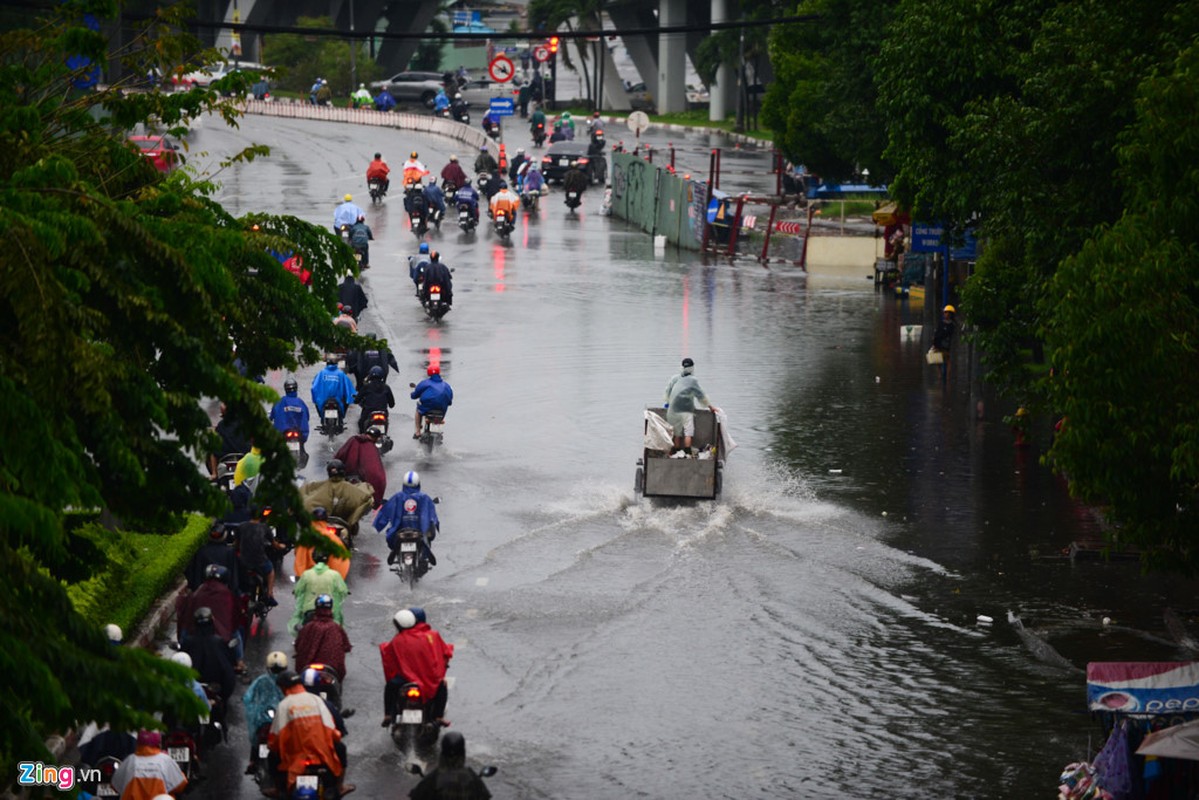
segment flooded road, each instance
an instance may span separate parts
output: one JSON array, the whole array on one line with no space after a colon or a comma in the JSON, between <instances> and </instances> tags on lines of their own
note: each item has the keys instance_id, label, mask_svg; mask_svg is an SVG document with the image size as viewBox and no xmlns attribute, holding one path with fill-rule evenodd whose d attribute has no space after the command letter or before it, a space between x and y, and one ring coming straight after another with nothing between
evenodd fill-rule
<instances>
[{"instance_id":1,"label":"flooded road","mask_svg":"<svg viewBox=\"0 0 1199 800\"><path fill-rule=\"evenodd\" d=\"M388 338L401 366L393 390L421 378L432 353L455 392L443 446L426 455L406 435L411 403L401 398L392 422L397 445L387 457L390 495L406 469L420 470L426 492L441 497L438 565L412 592L385 568L382 536L362 535L351 572L347 627L352 643L345 703L359 711L349 722L350 777L362 797L404 797L414 781L380 723L382 684L377 645L392 636L390 617L400 607L419 605L455 649L448 716L466 737L470 762L500 767L488 786L500 798L1025 797L1051 795L1062 765L1085 756L1096 731L1083 713L1086 660L1177 658L1181 654L1136 632L1160 630L1163 603L1190 611L1192 586L1138 578L1135 565L1036 560L1098 530L1092 514L1068 500L1060 483L1037 465L1039 451L1014 449L998 403L972 389L962 341L946 388L922 359L929 342L900 340L901 324L932 324L921 303L876 295L862 268L832 278L654 248L645 233L598 214L600 194L588 191L579 215L569 214L557 190L503 243L485 228L468 237L449 225L428 237L454 270L455 305L441 325L429 324L413 295L405 258L417 249L398 194L366 213L375 235L362 330ZM375 150L397 168L412 149L436 173L454 151L469 168L474 156L453 142L391 130L246 117L237 132L208 125L192 144L195 164L209 163L252 141L272 145L272 157L222 173L220 198L235 215L257 210L293 214L325 226L346 191L367 200L362 173ZM729 458L718 502L652 504L632 492L645 406L657 405L682 356L695 359L697 379L728 415L738 447ZM244 729L214 756L204 796L256 797L244 767ZM250 646L246 661L259 666L269 649L286 649L287 600L271 617L277 632ZM339 443L313 434L307 476L316 480ZM1027 623L1026 636L1005 621L1009 610ZM315 368L298 375L304 398Z\"/></svg>"}]
</instances>

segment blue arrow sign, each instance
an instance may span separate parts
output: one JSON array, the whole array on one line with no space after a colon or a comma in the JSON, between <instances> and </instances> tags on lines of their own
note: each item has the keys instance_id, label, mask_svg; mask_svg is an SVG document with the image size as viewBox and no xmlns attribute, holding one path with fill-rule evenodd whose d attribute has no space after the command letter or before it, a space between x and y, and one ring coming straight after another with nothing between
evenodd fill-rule
<instances>
[{"instance_id":1,"label":"blue arrow sign","mask_svg":"<svg viewBox=\"0 0 1199 800\"><path fill-rule=\"evenodd\" d=\"M514 100L511 98L490 98L490 110L492 114L500 116L514 115Z\"/></svg>"}]
</instances>

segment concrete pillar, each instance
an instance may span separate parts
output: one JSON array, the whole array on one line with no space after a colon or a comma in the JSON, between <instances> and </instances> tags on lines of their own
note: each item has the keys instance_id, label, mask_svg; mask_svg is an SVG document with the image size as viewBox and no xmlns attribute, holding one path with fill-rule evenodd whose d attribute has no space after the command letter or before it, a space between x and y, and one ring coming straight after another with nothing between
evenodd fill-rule
<instances>
[{"instance_id":1,"label":"concrete pillar","mask_svg":"<svg viewBox=\"0 0 1199 800\"><path fill-rule=\"evenodd\" d=\"M710 121L722 121L735 110L736 72L729 63L722 63L718 69L714 83L710 86L710 100L709 117ZM725 22L730 19L728 12L728 0L711 0L711 18L713 23Z\"/></svg>"},{"instance_id":2,"label":"concrete pillar","mask_svg":"<svg viewBox=\"0 0 1199 800\"><path fill-rule=\"evenodd\" d=\"M672 113L686 110L685 78L686 70L686 34L659 34L659 55L656 105L658 113ZM662 28L686 25L687 13L687 0L659 0L659 23Z\"/></svg>"},{"instance_id":3,"label":"concrete pillar","mask_svg":"<svg viewBox=\"0 0 1199 800\"><path fill-rule=\"evenodd\" d=\"M439 0L416 0L416 2L393 2L385 8L388 22L386 33L398 33L402 32L422 34L441 7ZM389 39L383 41L380 45L376 61L383 66L388 75L406 69L419 44L418 38L399 40ZM373 18L370 29L374 28Z\"/></svg>"},{"instance_id":4,"label":"concrete pillar","mask_svg":"<svg viewBox=\"0 0 1199 800\"><path fill-rule=\"evenodd\" d=\"M648 37L643 35L622 36L623 43L639 75L649 88L656 87L658 70L658 42L656 37ZM651 10L644 6L614 6L605 10L616 29L643 29L655 27L656 21ZM616 70L611 71L616 77Z\"/></svg>"},{"instance_id":5,"label":"concrete pillar","mask_svg":"<svg viewBox=\"0 0 1199 800\"><path fill-rule=\"evenodd\" d=\"M618 73L612 53L608 48L608 43L605 38L602 50L602 56L604 60L603 75L603 110L630 110L631 106L621 78Z\"/></svg>"}]
</instances>

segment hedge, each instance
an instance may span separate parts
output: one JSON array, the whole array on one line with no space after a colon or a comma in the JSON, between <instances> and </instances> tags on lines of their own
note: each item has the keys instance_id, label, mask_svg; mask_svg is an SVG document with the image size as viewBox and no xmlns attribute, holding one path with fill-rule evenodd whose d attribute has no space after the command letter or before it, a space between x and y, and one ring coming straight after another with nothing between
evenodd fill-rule
<instances>
[{"instance_id":1,"label":"hedge","mask_svg":"<svg viewBox=\"0 0 1199 800\"><path fill-rule=\"evenodd\" d=\"M97 627L113 622L128 633L143 619L155 603L180 577L185 566L204 541L209 529L209 518L190 514L181 531L172 534L141 533L107 529L94 521L82 526L75 533L96 547L105 557L105 567L84 581L66 584L67 593L78 612Z\"/></svg>"}]
</instances>

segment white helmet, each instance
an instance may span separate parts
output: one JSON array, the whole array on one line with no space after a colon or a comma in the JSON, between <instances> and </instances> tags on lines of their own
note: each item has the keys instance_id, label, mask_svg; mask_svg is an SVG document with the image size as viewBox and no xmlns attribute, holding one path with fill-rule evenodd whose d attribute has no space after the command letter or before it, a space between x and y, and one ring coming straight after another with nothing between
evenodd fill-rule
<instances>
[{"instance_id":1,"label":"white helmet","mask_svg":"<svg viewBox=\"0 0 1199 800\"><path fill-rule=\"evenodd\" d=\"M287 655L281 651L274 651L267 656L266 663L266 667L272 672L280 672L287 669L289 664Z\"/></svg>"},{"instance_id":2,"label":"white helmet","mask_svg":"<svg viewBox=\"0 0 1199 800\"><path fill-rule=\"evenodd\" d=\"M414 627L417 621L414 613L409 609L402 609L393 616L393 623L398 630L405 630Z\"/></svg>"},{"instance_id":3,"label":"white helmet","mask_svg":"<svg viewBox=\"0 0 1199 800\"><path fill-rule=\"evenodd\" d=\"M412 488L419 489L421 484L419 473L415 471L409 471L404 475L403 486L407 488Z\"/></svg>"},{"instance_id":4,"label":"white helmet","mask_svg":"<svg viewBox=\"0 0 1199 800\"><path fill-rule=\"evenodd\" d=\"M189 654L185 652L177 652L172 655L170 660L187 668L192 668L193 664L192 660Z\"/></svg>"},{"instance_id":5,"label":"white helmet","mask_svg":"<svg viewBox=\"0 0 1199 800\"><path fill-rule=\"evenodd\" d=\"M120 644L123 640L123 633L120 627L115 624L110 623L104 626L105 635L108 641L113 644Z\"/></svg>"}]
</instances>

